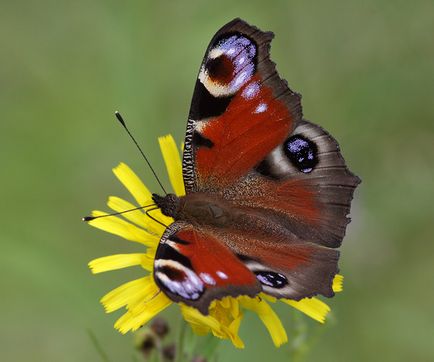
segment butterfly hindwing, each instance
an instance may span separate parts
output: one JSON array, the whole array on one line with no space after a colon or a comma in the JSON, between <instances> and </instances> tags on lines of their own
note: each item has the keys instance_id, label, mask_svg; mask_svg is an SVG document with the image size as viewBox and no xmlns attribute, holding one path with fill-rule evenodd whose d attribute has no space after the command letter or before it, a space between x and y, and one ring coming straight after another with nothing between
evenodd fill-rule
<instances>
[{"instance_id":1,"label":"butterfly hindwing","mask_svg":"<svg viewBox=\"0 0 434 362\"><path fill-rule=\"evenodd\" d=\"M273 151L252 170L244 181L234 185L229 191L225 192L236 204L255 209L259 209L268 214L271 219L278 221L281 227L289 230L302 239L333 248L339 247L345 234L346 227L350 220L347 216L350 211L350 205L356 186L360 183L360 179L349 171L341 154L337 142L322 128L308 121L301 121L282 143L278 144ZM255 193L250 192L253 186Z\"/></svg>"},{"instance_id":2,"label":"butterfly hindwing","mask_svg":"<svg viewBox=\"0 0 434 362\"><path fill-rule=\"evenodd\" d=\"M334 294L331 286L333 278L337 271L338 251L303 241L294 235L269 236L265 231L193 227L184 223L175 223L168 228L160 243L156 256L154 271L154 278L161 289L173 300L183 302L200 310L203 314L207 314L210 301L226 296L255 295L261 291L279 298L288 298L297 300L319 294L330 297Z\"/></svg>"},{"instance_id":3,"label":"butterfly hindwing","mask_svg":"<svg viewBox=\"0 0 434 362\"><path fill-rule=\"evenodd\" d=\"M337 263L339 256L339 251L321 246L304 240L289 232L285 232L270 234L265 230L250 230L223 229L214 229L215 236L227 245L232 251L256 276L261 285L262 292L280 298L285 298L297 300L319 294L329 297L333 297L332 282L334 277L338 271ZM268 225L274 228L279 226L269 221Z\"/></svg>"},{"instance_id":4,"label":"butterfly hindwing","mask_svg":"<svg viewBox=\"0 0 434 362\"><path fill-rule=\"evenodd\" d=\"M183 302L198 309L204 314L208 314L208 307L212 300L221 298L228 295L237 296L242 294L253 296L260 292L261 288L254 274L222 243L214 236L199 228L183 223L176 222L167 229L161 240L155 257L154 278L159 287L173 300Z\"/></svg>"}]
</instances>

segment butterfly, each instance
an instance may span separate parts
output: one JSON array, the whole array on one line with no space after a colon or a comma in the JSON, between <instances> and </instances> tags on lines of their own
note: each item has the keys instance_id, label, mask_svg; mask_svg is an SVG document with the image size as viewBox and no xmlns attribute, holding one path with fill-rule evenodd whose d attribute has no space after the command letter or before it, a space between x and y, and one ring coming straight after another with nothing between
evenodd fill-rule
<instances>
[{"instance_id":1,"label":"butterfly","mask_svg":"<svg viewBox=\"0 0 434 362\"><path fill-rule=\"evenodd\" d=\"M339 248L350 220L348 216L353 193L360 181L347 167L335 139L321 127L304 119L302 113L301 96L289 88L286 81L280 78L270 57L270 45L274 33L264 32L240 19L235 19L221 28L212 39L207 49L197 77L187 124L182 165L186 195L181 197L171 194L161 196L153 193L153 200L164 214L173 218L175 222L167 227L160 241L155 257L153 275L158 287L172 300L193 307L206 315L212 301L228 296L255 296L262 292L274 297L298 300L320 294L326 297L333 297L332 282L338 271Z\"/></svg>"}]
</instances>

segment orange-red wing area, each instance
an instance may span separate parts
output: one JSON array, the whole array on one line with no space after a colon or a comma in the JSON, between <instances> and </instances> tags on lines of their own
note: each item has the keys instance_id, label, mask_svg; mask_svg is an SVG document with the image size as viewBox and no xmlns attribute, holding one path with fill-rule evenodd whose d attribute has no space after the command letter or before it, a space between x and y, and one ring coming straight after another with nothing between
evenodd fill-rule
<instances>
[{"instance_id":1,"label":"orange-red wing area","mask_svg":"<svg viewBox=\"0 0 434 362\"><path fill-rule=\"evenodd\" d=\"M246 213L250 209L259 210L276 222L283 228L293 233L302 240L334 248L339 247L349 220L347 216L348 210L347 203L352 194L352 189L338 186L328 185L328 179L324 177L318 180L305 178L301 179L274 180L258 177L251 184L251 189L255 191L240 189L232 193L232 202L247 208ZM342 204L336 204L335 200L342 200Z\"/></svg>"},{"instance_id":2,"label":"orange-red wing area","mask_svg":"<svg viewBox=\"0 0 434 362\"><path fill-rule=\"evenodd\" d=\"M211 302L216 299L220 299L226 296L235 296L244 295L255 296L261 291L261 287L255 276L228 247L214 236L202 230L196 229L189 225L175 223L171 226L163 237L157 251L154 269L154 279L164 293L175 302L182 302L197 309L204 314L208 314L208 309Z\"/></svg>"},{"instance_id":3,"label":"orange-red wing area","mask_svg":"<svg viewBox=\"0 0 434 362\"><path fill-rule=\"evenodd\" d=\"M256 284L256 278L232 252L221 242L211 235L201 231L197 231L192 228L179 231L176 236L185 241L188 241L188 244L179 245L178 251L189 259L195 272L200 276L201 273L205 273L215 281L215 284L205 282L209 287L213 285L218 286L247 286Z\"/></svg>"},{"instance_id":4,"label":"orange-red wing area","mask_svg":"<svg viewBox=\"0 0 434 362\"><path fill-rule=\"evenodd\" d=\"M274 97L271 88L258 83L258 79L254 78L241 90L234 96L225 113L204 123L201 127L201 134L213 143L213 148L197 148L195 157L197 177L200 188L210 185L222 188L232 184L242 176L247 174L251 169L266 157L278 144L282 143L292 127L292 121L291 116L286 105ZM248 100L243 95L243 91L253 84L259 88L257 95Z\"/></svg>"}]
</instances>

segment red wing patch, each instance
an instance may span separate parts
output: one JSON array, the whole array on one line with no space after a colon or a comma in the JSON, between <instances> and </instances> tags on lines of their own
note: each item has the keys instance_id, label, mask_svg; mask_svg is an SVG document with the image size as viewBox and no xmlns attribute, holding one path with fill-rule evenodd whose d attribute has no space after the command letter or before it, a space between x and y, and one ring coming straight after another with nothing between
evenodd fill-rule
<instances>
[{"instance_id":1,"label":"red wing patch","mask_svg":"<svg viewBox=\"0 0 434 362\"><path fill-rule=\"evenodd\" d=\"M203 281L208 286L222 286L253 285L257 282L255 277L226 246L210 235L190 229L184 229L175 234L180 239L185 241L189 240L189 244L184 244L178 245L178 251L186 257L190 259L194 270L199 276L206 275Z\"/></svg>"},{"instance_id":2,"label":"red wing patch","mask_svg":"<svg viewBox=\"0 0 434 362\"><path fill-rule=\"evenodd\" d=\"M199 185L213 184L217 183L221 187L228 186L244 175L264 158L275 148L277 144L282 143L292 127L292 120L289 112L285 104L274 98L273 94L271 89L259 83L259 78L254 78L245 85L234 97L226 110L223 114L204 123L200 130L202 136L213 143L213 147L209 148L202 147L197 149L195 158Z\"/></svg>"},{"instance_id":3,"label":"red wing patch","mask_svg":"<svg viewBox=\"0 0 434 362\"><path fill-rule=\"evenodd\" d=\"M187 127L183 160L183 176L187 192L216 190L229 187L244 176L260 162L293 130L302 117L300 96L289 89L286 82L281 79L276 72L275 65L269 58L270 43L273 37L272 32L263 32L239 19L235 19L218 31L209 44L199 71L192 100Z\"/></svg>"},{"instance_id":4,"label":"red wing patch","mask_svg":"<svg viewBox=\"0 0 434 362\"><path fill-rule=\"evenodd\" d=\"M172 233L169 228L158 248L155 261L154 274L155 281L168 297L177 302L182 302L196 308L204 314L208 314L209 303L213 300L228 296L248 295L253 296L260 292L261 288L254 274L222 243L210 234L195 230L190 226L182 228L174 224L170 227L178 230Z\"/></svg>"},{"instance_id":5,"label":"red wing patch","mask_svg":"<svg viewBox=\"0 0 434 362\"><path fill-rule=\"evenodd\" d=\"M246 202L251 206L274 210L286 215L291 218L301 220L305 223L313 225L319 222L321 215L321 204L319 201L319 196L313 189L309 187L305 180L297 179L291 179L283 181L278 181L263 179L254 184L257 186L256 195L247 197Z\"/></svg>"}]
</instances>

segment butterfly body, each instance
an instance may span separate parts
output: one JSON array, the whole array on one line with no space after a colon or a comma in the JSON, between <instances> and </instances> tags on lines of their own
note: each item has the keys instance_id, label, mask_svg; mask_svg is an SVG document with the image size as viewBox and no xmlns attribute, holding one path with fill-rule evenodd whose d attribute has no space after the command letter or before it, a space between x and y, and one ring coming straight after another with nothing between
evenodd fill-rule
<instances>
[{"instance_id":1,"label":"butterfly body","mask_svg":"<svg viewBox=\"0 0 434 362\"><path fill-rule=\"evenodd\" d=\"M256 229L260 230L263 223L264 229L271 229L267 227L271 221L260 216L260 210L248 210L242 207L234 205L222 198L209 193L197 192L180 197L170 194L163 197L155 195L154 200L165 215L174 218L175 221L180 221L203 227L230 228L236 228L240 230L249 229L247 230Z\"/></svg>"},{"instance_id":2,"label":"butterfly body","mask_svg":"<svg viewBox=\"0 0 434 362\"><path fill-rule=\"evenodd\" d=\"M212 300L228 296L257 295L260 291L278 298L300 299L320 294L329 297L333 296L332 281L338 271L339 247L344 236L353 192L360 180L348 170L336 141L323 128L303 119L299 95L291 90L276 72L274 63L268 58L272 33L261 31L236 18L219 30L210 43L199 71L188 120L183 159L183 172L186 195L179 197L172 194L164 196L153 195L154 200L164 214L173 217L175 222L167 228L160 242L155 259L154 277L161 290L171 299L194 307L206 315Z\"/></svg>"}]
</instances>

